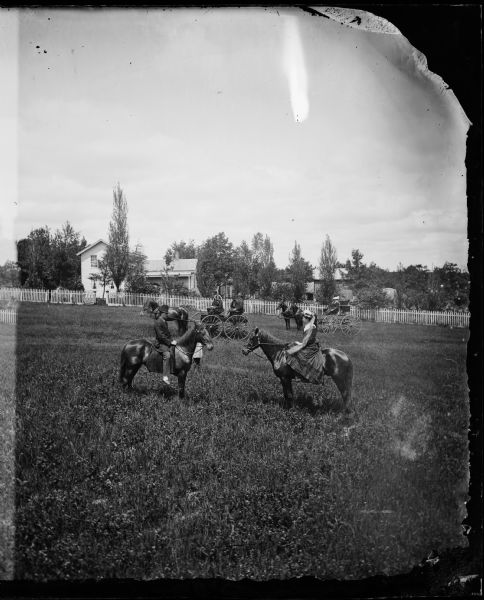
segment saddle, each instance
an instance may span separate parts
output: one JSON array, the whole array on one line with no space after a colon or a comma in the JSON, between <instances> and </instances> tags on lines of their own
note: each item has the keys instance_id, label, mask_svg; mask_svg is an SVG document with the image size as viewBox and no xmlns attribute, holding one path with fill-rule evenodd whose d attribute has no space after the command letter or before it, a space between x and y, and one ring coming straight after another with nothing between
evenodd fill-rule
<instances>
[{"instance_id":1,"label":"saddle","mask_svg":"<svg viewBox=\"0 0 484 600\"><path fill-rule=\"evenodd\" d=\"M151 356L148 357L147 366L150 371L152 367L155 372L162 372L163 356L162 357L163 350L153 344L152 346L152 350L156 351L157 355ZM170 373L174 375L175 365L175 345L170 345Z\"/></svg>"}]
</instances>

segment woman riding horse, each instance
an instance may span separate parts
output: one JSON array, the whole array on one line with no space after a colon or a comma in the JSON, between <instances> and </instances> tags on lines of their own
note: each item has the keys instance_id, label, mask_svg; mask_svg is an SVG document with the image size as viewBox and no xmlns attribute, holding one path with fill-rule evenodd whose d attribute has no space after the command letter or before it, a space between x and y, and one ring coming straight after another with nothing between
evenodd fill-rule
<instances>
[{"instance_id":1,"label":"woman riding horse","mask_svg":"<svg viewBox=\"0 0 484 600\"><path fill-rule=\"evenodd\" d=\"M316 334L315 323L308 313L305 318L305 335L302 343L293 343L289 344L256 327L250 335L246 346L243 350L243 354L247 355L260 347L272 366L274 373L280 380L283 388L284 404L286 408L294 404L292 381L296 378L306 382L323 384L324 375L332 378L340 393L344 404L344 412L348 416L353 414L352 386L353 372L353 366L349 357L342 351L332 348L321 349L315 338Z\"/></svg>"}]
</instances>

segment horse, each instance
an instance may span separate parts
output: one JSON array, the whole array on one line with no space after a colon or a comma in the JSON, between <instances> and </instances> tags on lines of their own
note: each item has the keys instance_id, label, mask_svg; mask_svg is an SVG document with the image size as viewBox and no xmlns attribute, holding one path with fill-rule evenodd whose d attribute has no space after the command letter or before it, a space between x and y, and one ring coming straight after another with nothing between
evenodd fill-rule
<instances>
[{"instance_id":1,"label":"horse","mask_svg":"<svg viewBox=\"0 0 484 600\"><path fill-rule=\"evenodd\" d=\"M162 372L163 358L151 342L145 339L135 339L127 342L121 352L119 380L123 387L131 390L133 379L141 366L145 365L150 372ZM178 395L180 399L184 399L186 378L191 367L194 353L200 345L204 346L209 350L213 350L213 342L203 323L195 323L194 327L181 336L177 342L172 355L172 373L178 377Z\"/></svg>"},{"instance_id":2,"label":"horse","mask_svg":"<svg viewBox=\"0 0 484 600\"><path fill-rule=\"evenodd\" d=\"M290 322L291 318L295 319L297 330L301 331L303 327L303 323L302 319L303 311L293 304L288 308L287 304L283 301L276 307L281 310L281 315L285 321L286 330L290 329Z\"/></svg>"},{"instance_id":3,"label":"horse","mask_svg":"<svg viewBox=\"0 0 484 600\"><path fill-rule=\"evenodd\" d=\"M187 310L183 307L178 307L174 308L169 308L167 315L165 318L166 321L176 321L177 327L178 335L183 335L188 330L188 321L189 315ZM159 304L153 299L145 301L141 314L147 313L149 315L154 317L154 313L159 306Z\"/></svg>"},{"instance_id":4,"label":"horse","mask_svg":"<svg viewBox=\"0 0 484 600\"><path fill-rule=\"evenodd\" d=\"M272 366L275 374L281 381L284 397L284 408L294 407L294 398L292 386L292 380L297 379L304 381L299 374L290 367L282 357L283 351L289 345L285 342L278 339L262 329L255 328L249 336L247 344L242 351L245 356L260 347ZM342 397L345 415L350 417L354 412L352 393L353 366L349 357L342 351L332 348L320 349L323 356L323 371L321 375L321 383L324 375L330 376L336 385ZM274 364L277 358L277 365Z\"/></svg>"}]
</instances>

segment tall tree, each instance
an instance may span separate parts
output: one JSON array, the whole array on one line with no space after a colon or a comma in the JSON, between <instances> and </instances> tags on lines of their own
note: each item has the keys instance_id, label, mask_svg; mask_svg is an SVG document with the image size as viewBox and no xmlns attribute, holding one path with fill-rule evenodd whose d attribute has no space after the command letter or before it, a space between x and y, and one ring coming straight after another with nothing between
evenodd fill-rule
<instances>
[{"instance_id":1,"label":"tall tree","mask_svg":"<svg viewBox=\"0 0 484 600\"><path fill-rule=\"evenodd\" d=\"M112 280L118 292L121 284L127 275L129 264L129 241L127 217L128 208L126 199L119 182L113 191L113 211L111 221L109 225L109 240L106 251L105 258L106 263L111 273Z\"/></svg>"},{"instance_id":2,"label":"tall tree","mask_svg":"<svg viewBox=\"0 0 484 600\"><path fill-rule=\"evenodd\" d=\"M81 261L77 253L88 244L84 238L81 239L80 233L76 232L67 220L60 231L57 229L52 239L52 257L54 278L56 285L69 289L82 289L81 272Z\"/></svg>"},{"instance_id":3,"label":"tall tree","mask_svg":"<svg viewBox=\"0 0 484 600\"><path fill-rule=\"evenodd\" d=\"M257 280L260 294L263 297L267 297L271 295L272 285L276 277L276 267L274 259L274 250L273 245L268 235L265 235L263 239L261 248L258 257L258 262L260 266L257 276Z\"/></svg>"},{"instance_id":4,"label":"tall tree","mask_svg":"<svg viewBox=\"0 0 484 600\"><path fill-rule=\"evenodd\" d=\"M191 259L197 257L197 247L194 241L190 240L188 243L183 240L179 242L173 242L166 252L164 256L164 260L166 265L170 265L175 258L186 259Z\"/></svg>"},{"instance_id":5,"label":"tall tree","mask_svg":"<svg viewBox=\"0 0 484 600\"><path fill-rule=\"evenodd\" d=\"M336 248L333 245L328 234L326 237L321 249L319 265L319 273L322 280L322 284L319 296L324 303L329 303L333 297L336 291L335 272L338 265Z\"/></svg>"},{"instance_id":6,"label":"tall tree","mask_svg":"<svg viewBox=\"0 0 484 600\"><path fill-rule=\"evenodd\" d=\"M306 291L306 283L312 279L313 275L313 269L309 262L302 257L300 245L296 241L290 257L290 262L286 270L290 282L294 288L294 295L296 300L299 301L303 298Z\"/></svg>"},{"instance_id":7,"label":"tall tree","mask_svg":"<svg viewBox=\"0 0 484 600\"><path fill-rule=\"evenodd\" d=\"M223 284L229 279L233 277L234 265L234 252L232 244L228 239L223 231L205 241L199 248L196 275L198 288L203 296L208 296L212 295L216 287Z\"/></svg>"},{"instance_id":8,"label":"tall tree","mask_svg":"<svg viewBox=\"0 0 484 600\"><path fill-rule=\"evenodd\" d=\"M233 283L235 293L241 293L245 296L253 294L257 288L257 282L254 280L252 272L252 252L246 241L244 241L235 249L234 258Z\"/></svg>"}]
</instances>

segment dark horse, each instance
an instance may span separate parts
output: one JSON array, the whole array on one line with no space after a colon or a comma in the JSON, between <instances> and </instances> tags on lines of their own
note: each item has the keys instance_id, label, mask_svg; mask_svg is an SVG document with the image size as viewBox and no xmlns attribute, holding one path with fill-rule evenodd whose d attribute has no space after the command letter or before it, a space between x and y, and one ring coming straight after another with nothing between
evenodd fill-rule
<instances>
[{"instance_id":1,"label":"dark horse","mask_svg":"<svg viewBox=\"0 0 484 600\"><path fill-rule=\"evenodd\" d=\"M260 347L272 365L275 374L280 380L283 388L284 398L284 407L294 406L294 398L292 386L292 380L296 378L305 381L301 376L288 365L285 360L281 360L282 351L288 347L287 343L256 327L251 333L246 346L243 350L243 354L246 355ZM324 375L330 376L333 380L342 396L345 414L350 416L353 412L352 389L353 367L352 362L346 354L339 350L331 348L321 349L324 367L321 376L321 383ZM277 358L277 367L274 363Z\"/></svg>"},{"instance_id":2,"label":"dark horse","mask_svg":"<svg viewBox=\"0 0 484 600\"><path fill-rule=\"evenodd\" d=\"M119 380L123 387L132 388L133 379L142 365L146 366L150 372L162 372L162 357L149 340L142 339L128 341L123 348L121 354ZM178 377L178 394L180 399L184 398L186 377L191 367L194 353L198 344L206 346L208 350L213 350L213 342L205 326L201 323L196 323L193 328L180 337L172 355L172 373Z\"/></svg>"},{"instance_id":3,"label":"dark horse","mask_svg":"<svg viewBox=\"0 0 484 600\"><path fill-rule=\"evenodd\" d=\"M188 312L185 308L181 307L175 308L169 308L168 313L166 319L168 321L175 321L177 325L178 335L181 335L187 332L188 326ZM146 313L151 316L154 316L155 311L159 308L159 304L155 300L151 299L145 302L142 309L141 314Z\"/></svg>"},{"instance_id":4,"label":"dark horse","mask_svg":"<svg viewBox=\"0 0 484 600\"><path fill-rule=\"evenodd\" d=\"M283 301L276 307L281 310L281 316L285 319L286 330L290 330L290 320L294 319L296 323L297 330L301 331L303 327L303 323L302 319L303 311L296 306L298 305L292 304L289 306Z\"/></svg>"}]
</instances>

